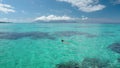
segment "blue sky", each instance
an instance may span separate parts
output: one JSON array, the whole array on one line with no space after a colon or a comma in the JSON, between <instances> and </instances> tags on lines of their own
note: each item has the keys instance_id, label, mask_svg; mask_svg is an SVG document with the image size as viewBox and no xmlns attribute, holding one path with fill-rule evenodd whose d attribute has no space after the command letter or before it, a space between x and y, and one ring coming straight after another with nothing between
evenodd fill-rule
<instances>
[{"instance_id":1,"label":"blue sky","mask_svg":"<svg viewBox=\"0 0 120 68\"><path fill-rule=\"evenodd\" d=\"M46 18L52 19L50 18L48 18L52 16L52 18L54 17L57 17L55 18L53 20L57 18L62 18L60 17L65 18L63 17L72 19L79 18L81 19L82 17L90 19L94 21L105 22L110 22L108 21L115 22L120 22L120 0L0 0L0 20L2 21L6 20L11 21L32 21L37 18L38 19L48 19Z\"/></svg>"}]
</instances>

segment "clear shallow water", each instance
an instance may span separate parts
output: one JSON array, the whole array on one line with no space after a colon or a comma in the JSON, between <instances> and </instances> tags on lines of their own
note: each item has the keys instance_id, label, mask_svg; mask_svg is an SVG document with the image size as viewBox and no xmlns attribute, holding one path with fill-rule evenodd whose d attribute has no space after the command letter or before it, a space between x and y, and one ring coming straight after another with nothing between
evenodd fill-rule
<instances>
[{"instance_id":1,"label":"clear shallow water","mask_svg":"<svg viewBox=\"0 0 120 68\"><path fill-rule=\"evenodd\" d=\"M110 68L120 68L120 63L118 59L119 57L120 59L120 53L117 53L107 48L113 43L119 43L120 41L120 24L79 24L67 23L69 24L62 23L54 24L56 23L46 24L41 23L25 24L26 23L19 24L15 23L17 24L0 24L0 68L56 68L56 65L62 63L72 61L79 62L81 65L85 58L96 58L101 60L102 62L109 61L109 66L113 66ZM63 42L62 44L61 40L65 40L64 44ZM111 67L107 67L105 68L109 68Z\"/></svg>"}]
</instances>

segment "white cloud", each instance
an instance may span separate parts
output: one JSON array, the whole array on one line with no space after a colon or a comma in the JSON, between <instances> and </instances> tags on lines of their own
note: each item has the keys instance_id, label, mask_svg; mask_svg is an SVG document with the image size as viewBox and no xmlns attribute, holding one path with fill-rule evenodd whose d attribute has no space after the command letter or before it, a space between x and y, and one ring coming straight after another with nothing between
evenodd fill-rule
<instances>
[{"instance_id":1,"label":"white cloud","mask_svg":"<svg viewBox=\"0 0 120 68\"><path fill-rule=\"evenodd\" d=\"M11 5L5 4L0 3L0 12L8 13L9 12L15 12L15 10L13 10L13 7Z\"/></svg>"},{"instance_id":2,"label":"white cloud","mask_svg":"<svg viewBox=\"0 0 120 68\"><path fill-rule=\"evenodd\" d=\"M62 2L66 2L72 4L72 6L75 6L80 10L84 12L92 12L96 11L101 10L106 7L104 6L106 5L103 5L99 4L99 0L56 0Z\"/></svg>"},{"instance_id":3,"label":"white cloud","mask_svg":"<svg viewBox=\"0 0 120 68\"><path fill-rule=\"evenodd\" d=\"M81 20L88 20L88 17L82 16Z\"/></svg>"},{"instance_id":4,"label":"white cloud","mask_svg":"<svg viewBox=\"0 0 120 68\"><path fill-rule=\"evenodd\" d=\"M34 20L37 21L37 20L44 21L51 21L64 20L73 20L75 19L68 16L60 16L50 15L48 16L44 16L38 17Z\"/></svg>"}]
</instances>

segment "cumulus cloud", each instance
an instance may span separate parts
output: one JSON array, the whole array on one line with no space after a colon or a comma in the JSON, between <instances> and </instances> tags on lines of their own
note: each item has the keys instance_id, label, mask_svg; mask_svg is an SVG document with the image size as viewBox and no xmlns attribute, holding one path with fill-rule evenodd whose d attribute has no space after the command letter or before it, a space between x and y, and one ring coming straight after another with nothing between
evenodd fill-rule
<instances>
[{"instance_id":1,"label":"cumulus cloud","mask_svg":"<svg viewBox=\"0 0 120 68\"><path fill-rule=\"evenodd\" d=\"M88 17L82 16L81 20L88 20Z\"/></svg>"},{"instance_id":2,"label":"cumulus cloud","mask_svg":"<svg viewBox=\"0 0 120 68\"><path fill-rule=\"evenodd\" d=\"M37 20L44 21L51 21L64 20L73 20L75 19L68 16L60 16L50 15L48 16L44 16L38 17L34 20L37 21Z\"/></svg>"},{"instance_id":3,"label":"cumulus cloud","mask_svg":"<svg viewBox=\"0 0 120 68\"><path fill-rule=\"evenodd\" d=\"M84 12L92 12L96 11L101 10L106 7L104 6L106 5L103 5L99 4L99 0L56 0L62 2L66 2L72 4L72 6L75 6L80 10Z\"/></svg>"},{"instance_id":4,"label":"cumulus cloud","mask_svg":"<svg viewBox=\"0 0 120 68\"><path fill-rule=\"evenodd\" d=\"M5 4L0 3L0 12L8 13L9 12L15 12L15 11L11 5Z\"/></svg>"}]
</instances>

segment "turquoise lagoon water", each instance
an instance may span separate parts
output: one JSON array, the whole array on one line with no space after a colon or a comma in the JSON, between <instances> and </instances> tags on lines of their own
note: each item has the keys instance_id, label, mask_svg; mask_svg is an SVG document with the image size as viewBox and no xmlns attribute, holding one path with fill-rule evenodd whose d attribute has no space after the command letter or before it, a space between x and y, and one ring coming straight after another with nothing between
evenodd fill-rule
<instances>
[{"instance_id":1,"label":"turquoise lagoon water","mask_svg":"<svg viewBox=\"0 0 120 68\"><path fill-rule=\"evenodd\" d=\"M116 66L111 68L120 68L118 58L120 58L120 54L113 51L107 48L107 47L113 43L120 42L120 24L88 24L82 23L84 24L76 23L45 23L47 24L41 23L33 23L29 24L21 23L23 24L17 23L11 23L2 24L1 22L0 27L0 68L56 68L56 65L62 63L71 61L80 62L80 63L86 58L98 58L102 60L104 62L105 60L109 60L109 65L112 66ZM62 43L61 40L62 40L66 41Z\"/></svg>"}]
</instances>

